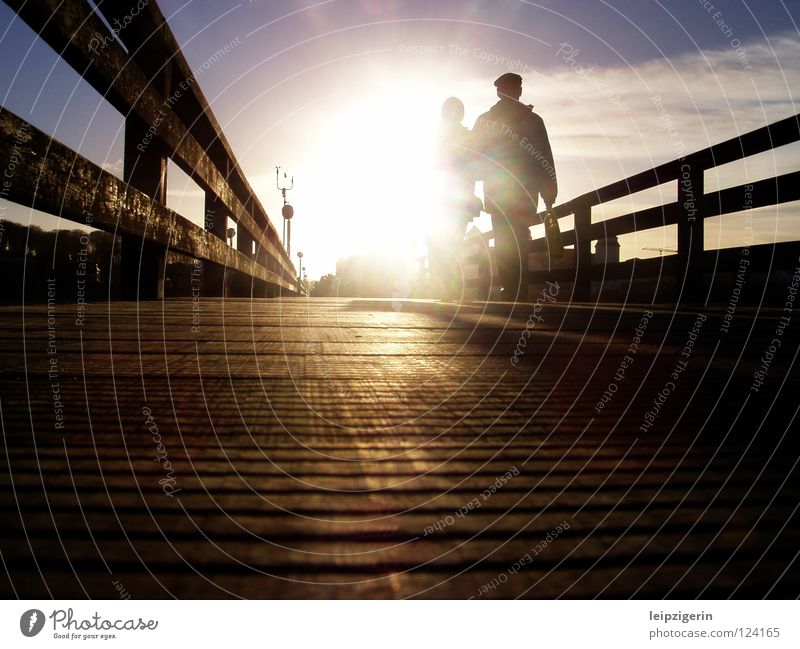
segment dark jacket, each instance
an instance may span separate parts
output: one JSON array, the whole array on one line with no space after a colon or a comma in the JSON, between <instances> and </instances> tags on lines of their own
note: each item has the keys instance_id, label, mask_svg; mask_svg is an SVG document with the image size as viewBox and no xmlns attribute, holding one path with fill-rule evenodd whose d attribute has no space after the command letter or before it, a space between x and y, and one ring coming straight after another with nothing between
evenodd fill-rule
<instances>
[{"instance_id":1,"label":"dark jacket","mask_svg":"<svg viewBox=\"0 0 800 649\"><path fill-rule=\"evenodd\" d=\"M487 208L489 212L517 213L521 212L532 213L536 212L539 194L548 203L554 202L557 195L557 178L547 131L541 117L532 111L532 107L514 100L503 98L477 119L473 131L473 146L481 155L482 160L479 175L483 181Z\"/></svg>"}]
</instances>

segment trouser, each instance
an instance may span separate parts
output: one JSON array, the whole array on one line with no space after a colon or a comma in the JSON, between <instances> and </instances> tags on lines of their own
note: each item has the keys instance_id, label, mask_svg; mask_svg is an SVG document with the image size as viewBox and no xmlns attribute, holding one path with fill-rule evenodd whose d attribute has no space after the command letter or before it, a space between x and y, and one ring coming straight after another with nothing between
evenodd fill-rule
<instances>
[{"instance_id":1,"label":"trouser","mask_svg":"<svg viewBox=\"0 0 800 649\"><path fill-rule=\"evenodd\" d=\"M463 243L465 228L464 220L452 220L441 224L437 230L428 240L428 264L431 292L434 297L445 300L457 299L461 296L463 286L460 255Z\"/></svg>"},{"instance_id":2,"label":"trouser","mask_svg":"<svg viewBox=\"0 0 800 649\"><path fill-rule=\"evenodd\" d=\"M528 301L528 256L530 233L528 226L522 225L512 217L509 219L507 214L492 214L492 222L495 244L495 257L502 294L502 301Z\"/></svg>"}]
</instances>

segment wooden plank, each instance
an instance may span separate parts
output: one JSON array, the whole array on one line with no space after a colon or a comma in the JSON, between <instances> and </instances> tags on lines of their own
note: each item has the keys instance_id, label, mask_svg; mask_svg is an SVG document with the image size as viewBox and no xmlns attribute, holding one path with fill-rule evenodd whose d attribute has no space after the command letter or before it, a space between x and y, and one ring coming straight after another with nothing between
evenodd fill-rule
<instances>
[{"instance_id":1,"label":"wooden plank","mask_svg":"<svg viewBox=\"0 0 800 649\"><path fill-rule=\"evenodd\" d=\"M0 455L0 547L12 577L0 589L22 596L82 594L67 559L92 597L106 594L109 570L139 597L157 596L168 583L174 596L304 597L324 591L330 597L594 596L599 593L697 596L712 581L712 592L756 595L773 585L781 594L796 586L796 576L784 570L800 540L792 521L798 498L789 479L797 459L788 438L794 410L754 398L741 408L764 346L773 335L781 310L766 311L759 321L743 306L730 330L748 334L747 343L717 341L720 309L712 309L680 381L650 434L638 432L643 414L676 366L697 313L637 305L591 308L552 303L541 332L535 330L523 361L511 369L508 350L528 324L529 305L468 306L372 300L205 300L201 336L178 330L191 311L191 300L90 305L80 328L73 323L74 304L0 308L0 340L9 341L0 360L0 416L5 440ZM612 401L599 415L592 410L625 356L644 309L654 311L634 360ZM496 593L479 593L483 584L509 569L565 521L571 526ZM790 404L800 378L790 354L773 360L775 403ZM48 354L48 318L54 318L59 394L65 413L64 427L56 429ZM178 492L170 498L163 491L164 470L151 428L155 423ZM784 346L795 345L799 332L787 329Z\"/></svg>"}]
</instances>

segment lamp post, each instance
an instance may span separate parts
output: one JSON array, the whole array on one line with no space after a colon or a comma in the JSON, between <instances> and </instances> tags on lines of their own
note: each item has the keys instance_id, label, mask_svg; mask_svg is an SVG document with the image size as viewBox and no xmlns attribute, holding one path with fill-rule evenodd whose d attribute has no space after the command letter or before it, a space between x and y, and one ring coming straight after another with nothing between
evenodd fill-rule
<instances>
[{"instance_id":1,"label":"lamp post","mask_svg":"<svg viewBox=\"0 0 800 649\"><path fill-rule=\"evenodd\" d=\"M283 241L289 255L291 254L291 220L294 214L293 206L287 202L286 192L293 189L294 180L292 175L287 187L287 175L285 171L283 174L283 185L281 185L280 172L280 166L276 166L276 187L281 191L283 200L282 215L284 219L283 237Z\"/></svg>"},{"instance_id":2,"label":"lamp post","mask_svg":"<svg viewBox=\"0 0 800 649\"><path fill-rule=\"evenodd\" d=\"M298 262L298 290L302 289L303 283L303 274L304 268L302 265L303 253L300 251L297 252Z\"/></svg>"}]
</instances>

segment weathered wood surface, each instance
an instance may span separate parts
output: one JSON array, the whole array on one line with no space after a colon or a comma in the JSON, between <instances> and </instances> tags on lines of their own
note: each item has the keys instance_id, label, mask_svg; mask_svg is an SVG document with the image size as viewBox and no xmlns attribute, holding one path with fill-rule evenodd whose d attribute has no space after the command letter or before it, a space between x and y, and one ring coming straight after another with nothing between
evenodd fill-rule
<instances>
[{"instance_id":1,"label":"weathered wood surface","mask_svg":"<svg viewBox=\"0 0 800 649\"><path fill-rule=\"evenodd\" d=\"M0 110L0 156L9 160L16 147L18 151L14 181L8 189L7 196L9 200L76 222L140 241L144 240L164 245L167 249L209 261L288 290L294 289L293 276L286 271L278 275L244 254L230 247L227 243L89 161L7 110Z\"/></svg>"},{"instance_id":2,"label":"weathered wood surface","mask_svg":"<svg viewBox=\"0 0 800 649\"><path fill-rule=\"evenodd\" d=\"M653 313L625 376L614 380L647 307L598 308L545 303L516 366L510 362L534 305L453 306L409 301L202 299L194 321L192 300L90 306L80 327L75 304L55 306L50 339L47 306L0 309L0 394L4 449L0 452L2 595L117 598L116 581L133 597L465 597L798 596L796 440L798 322L790 322L758 393L749 389L782 314L740 307L728 334L720 333L720 312L708 309L687 364L649 431L638 430L658 393L670 380L698 316L691 311ZM598 415L594 408L611 382L619 388ZM63 429L52 404L55 384L63 407ZM516 474L485 498L481 495L508 471ZM164 448L159 450L151 428L156 424Z\"/></svg>"}]
</instances>

